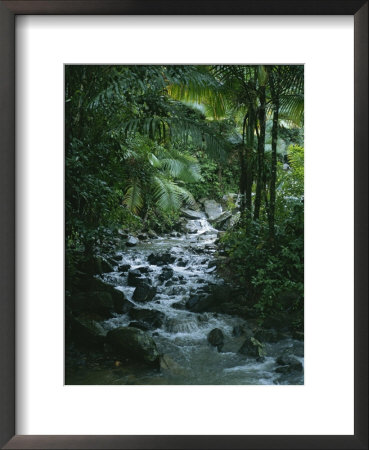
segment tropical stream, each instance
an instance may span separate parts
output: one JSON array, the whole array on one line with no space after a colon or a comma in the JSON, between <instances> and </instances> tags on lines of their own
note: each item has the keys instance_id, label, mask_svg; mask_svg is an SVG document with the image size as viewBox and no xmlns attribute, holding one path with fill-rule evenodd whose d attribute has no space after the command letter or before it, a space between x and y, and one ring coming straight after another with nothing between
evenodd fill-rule
<instances>
[{"instance_id":1,"label":"tropical stream","mask_svg":"<svg viewBox=\"0 0 369 450\"><path fill-rule=\"evenodd\" d=\"M252 328L252 324L240 318L223 314L206 312L202 313L191 312L185 309L185 303L192 295L206 291L210 285L224 283L217 275L215 265L212 265L216 248L214 244L218 231L209 224L205 215L199 219L187 221L187 233L181 234L176 232L145 242L141 242L135 246L116 253L117 266L113 272L102 275L103 279L122 291L135 305L135 309L150 310L163 318L162 323L150 331L162 356L161 369L132 372L123 368L114 370L101 369L91 372L80 372L76 383L89 384L210 384L303 384L303 372L278 373L276 359L282 354L290 354L303 364L303 342L288 338L275 343L265 343L265 357L256 359L237 353L245 339L245 335L239 335L234 331L242 329L246 335ZM135 301L133 297L135 287L128 285L128 273L118 268L139 269L156 289L156 294L152 300L144 303ZM132 318L128 314L116 315L103 322L102 326L107 330L132 325ZM211 330L219 328L224 334L224 344L220 351L209 343L207 338ZM164 253L171 255L171 260L163 269L163 264L148 263L153 259L152 255Z\"/></svg>"}]
</instances>

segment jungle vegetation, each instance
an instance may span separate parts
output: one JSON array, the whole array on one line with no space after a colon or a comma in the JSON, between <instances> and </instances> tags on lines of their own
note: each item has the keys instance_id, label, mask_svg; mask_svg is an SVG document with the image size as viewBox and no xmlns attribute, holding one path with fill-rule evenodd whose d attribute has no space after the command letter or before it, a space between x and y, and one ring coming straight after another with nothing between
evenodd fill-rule
<instances>
[{"instance_id":1,"label":"jungle vegetation","mask_svg":"<svg viewBox=\"0 0 369 450\"><path fill-rule=\"evenodd\" d=\"M303 319L304 175L303 121L304 117L304 68L298 65L215 65L211 66L167 65L134 66L114 65L68 65L65 69L65 195L66 283L67 287L79 273L81 262L104 247L105 240L122 228L132 232L152 229L160 234L175 229L182 206L194 207L201 198L221 200L230 193L239 194L240 220L220 237L219 249L226 256L229 273L243 285L253 307L262 319L266 320L285 307L285 299L293 293L296 326L301 328ZM234 196L226 199L228 210L235 209Z\"/></svg>"}]
</instances>

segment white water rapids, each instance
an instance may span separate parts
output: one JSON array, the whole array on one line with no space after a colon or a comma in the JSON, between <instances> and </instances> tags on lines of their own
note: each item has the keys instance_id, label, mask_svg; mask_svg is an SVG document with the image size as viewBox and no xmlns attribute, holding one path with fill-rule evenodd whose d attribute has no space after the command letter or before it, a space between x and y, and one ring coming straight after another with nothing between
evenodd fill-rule
<instances>
[{"instance_id":1,"label":"white water rapids","mask_svg":"<svg viewBox=\"0 0 369 450\"><path fill-rule=\"evenodd\" d=\"M103 278L113 284L120 290L134 303L136 308L152 309L164 313L165 319L162 327L151 331L159 351L164 357L161 371L144 373L130 377L130 382L134 384L271 384L303 384L303 373L284 374L276 373L276 358L287 350L297 357L303 364L303 343L292 339L285 339L276 343L265 344L266 356L263 361L258 361L254 358L249 358L238 353L246 337L235 337L232 333L233 328L238 325L251 329L251 325L239 318L217 313L192 313L185 309L176 309L171 306L180 301L184 302L193 294L207 288L209 284L223 283L217 275L214 267L208 268L209 262L213 260L215 249L214 242L218 233L208 222L204 215L204 219L188 220L187 225L188 233L177 236L167 236L148 241L141 242L136 246L117 252L116 256L120 259L120 264L129 264L132 269L145 266L151 270L146 275L151 278L153 286L157 286L157 293L153 300L147 303L139 303L132 300L134 288L127 285L127 274L120 273L117 266L113 272L104 275ZM168 252L176 258L173 264L167 264L175 272L170 280L163 282L158 279L163 266L149 265L147 258L152 252L153 254ZM226 339L221 353L207 342L207 336L214 327L221 329ZM128 326L132 320L126 315L117 315L102 324L108 330L122 326ZM127 381L123 378L114 382L123 384Z\"/></svg>"}]
</instances>

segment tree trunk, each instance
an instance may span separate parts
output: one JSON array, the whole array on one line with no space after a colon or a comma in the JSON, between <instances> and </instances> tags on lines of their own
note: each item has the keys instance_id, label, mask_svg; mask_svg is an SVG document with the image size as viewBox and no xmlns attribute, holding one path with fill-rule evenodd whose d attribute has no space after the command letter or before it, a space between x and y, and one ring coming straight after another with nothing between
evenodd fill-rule
<instances>
[{"instance_id":1,"label":"tree trunk","mask_svg":"<svg viewBox=\"0 0 369 450\"><path fill-rule=\"evenodd\" d=\"M270 237L274 242L275 234L275 209L276 187L277 158L277 150L278 128L279 102L278 96L274 102L274 107L272 133L272 161L271 170L270 191L269 214L269 233Z\"/></svg>"},{"instance_id":2,"label":"tree trunk","mask_svg":"<svg viewBox=\"0 0 369 450\"><path fill-rule=\"evenodd\" d=\"M245 195L246 213L246 217L249 221L252 216L252 195L253 173L253 154L254 138L255 116L255 112L250 108L248 115L248 120L246 138L246 191Z\"/></svg>"},{"instance_id":3,"label":"tree trunk","mask_svg":"<svg viewBox=\"0 0 369 450\"><path fill-rule=\"evenodd\" d=\"M258 138L258 152L257 181L255 198L254 211L254 221L259 219L261 203L261 198L263 182L264 159L265 147L266 118L265 110L266 106L266 99L265 86L261 86L260 91L260 107L258 117L259 118L260 132Z\"/></svg>"},{"instance_id":4,"label":"tree trunk","mask_svg":"<svg viewBox=\"0 0 369 450\"><path fill-rule=\"evenodd\" d=\"M247 114L246 114L243 121L243 125L242 144L239 149L239 154L240 166L241 170L240 177L239 188L241 196L241 200L240 209L242 215L246 208L246 195L247 173L247 167L245 151L246 129L247 118Z\"/></svg>"}]
</instances>

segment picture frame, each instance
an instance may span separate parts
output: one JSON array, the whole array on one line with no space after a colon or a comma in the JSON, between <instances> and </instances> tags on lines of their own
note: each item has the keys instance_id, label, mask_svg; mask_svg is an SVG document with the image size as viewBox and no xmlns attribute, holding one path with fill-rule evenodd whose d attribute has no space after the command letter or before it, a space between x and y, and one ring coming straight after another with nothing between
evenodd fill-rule
<instances>
[{"instance_id":1,"label":"picture frame","mask_svg":"<svg viewBox=\"0 0 369 450\"><path fill-rule=\"evenodd\" d=\"M208 0L200 2L194 0L181 2L138 0L133 3L127 0L57 0L35 1L10 0L0 2L0 166L0 251L0 290L1 294L0 311L0 444L8 449L42 448L111 449L155 449L241 449L245 448L262 449L338 449L363 449L368 448L368 294L368 127L368 3L363 0L322 0L318 2L307 0L273 0L213 2ZM217 15L329 15L353 15L355 39L355 88L354 92L355 110L354 148L355 182L355 227L354 251L355 255L355 287L354 291L355 313L355 363L354 367L355 393L355 431L353 436L250 436L149 436L145 435L103 436L19 436L15 435L15 298L16 288L15 269L15 231L16 227L15 206L15 94L15 16L29 14L99 14L196 15L200 14Z\"/></svg>"}]
</instances>

